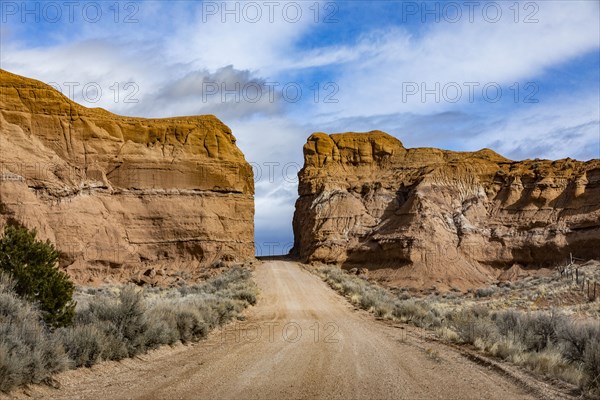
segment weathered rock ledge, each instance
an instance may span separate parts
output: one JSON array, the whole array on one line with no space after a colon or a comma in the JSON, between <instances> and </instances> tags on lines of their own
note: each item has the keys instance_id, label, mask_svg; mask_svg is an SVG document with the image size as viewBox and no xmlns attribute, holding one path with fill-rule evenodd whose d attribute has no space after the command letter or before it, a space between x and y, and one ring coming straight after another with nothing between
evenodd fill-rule
<instances>
[{"instance_id":1,"label":"weathered rock ledge","mask_svg":"<svg viewBox=\"0 0 600 400\"><path fill-rule=\"evenodd\" d=\"M395 138L378 130L366 133L312 134L304 147L305 164L299 175L299 194L293 224L296 243L291 253L305 261L339 264L345 267L368 267L371 275L384 280L419 288L432 287L468 287L493 281L504 270L515 264L528 268L548 267L564 261L570 252L581 258L600 258L600 159L583 162L570 159L511 161L488 149L472 152L457 152L426 148L407 149Z\"/></svg>"},{"instance_id":2,"label":"weathered rock ledge","mask_svg":"<svg viewBox=\"0 0 600 400\"><path fill-rule=\"evenodd\" d=\"M38 229L40 237L50 239L62 253L61 264L75 279L83 282L100 280L108 277L124 281L147 269L195 271L223 257L241 260L254 257L253 219L254 213L253 197L254 191L252 169L237 146L231 130L214 116L199 116L151 119L118 116L102 109L90 109L74 103L48 85L0 70L0 225L15 223Z\"/></svg>"}]
</instances>

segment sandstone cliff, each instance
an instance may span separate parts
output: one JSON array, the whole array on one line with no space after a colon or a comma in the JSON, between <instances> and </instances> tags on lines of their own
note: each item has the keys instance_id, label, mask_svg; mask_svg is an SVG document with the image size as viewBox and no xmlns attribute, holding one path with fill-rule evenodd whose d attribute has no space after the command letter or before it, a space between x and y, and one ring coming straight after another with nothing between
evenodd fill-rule
<instances>
[{"instance_id":1,"label":"sandstone cliff","mask_svg":"<svg viewBox=\"0 0 600 400\"><path fill-rule=\"evenodd\" d=\"M75 103L45 84L0 70L0 228L6 223L18 223L38 230L40 236L54 242L62 253L61 264L77 280L108 276L123 280L150 268L160 271L188 270L192 272L222 257L242 259L254 256L253 221L253 177L251 168L236 145L231 130L214 116L201 116L152 119L122 117L101 109L89 109Z\"/></svg>"},{"instance_id":2,"label":"sandstone cliff","mask_svg":"<svg viewBox=\"0 0 600 400\"><path fill-rule=\"evenodd\" d=\"M294 219L295 247L291 253L306 261L342 264L346 267L366 266L374 277L418 288L435 286L463 288L492 281L504 270L516 263L526 268L537 268L563 262L570 252L580 258L600 258L600 160L581 162L569 159L555 161L541 160L511 161L488 149L472 152L456 152L427 148L406 149L396 138L375 130L369 133L313 134L304 147L305 164L299 175L299 192Z\"/></svg>"}]
</instances>

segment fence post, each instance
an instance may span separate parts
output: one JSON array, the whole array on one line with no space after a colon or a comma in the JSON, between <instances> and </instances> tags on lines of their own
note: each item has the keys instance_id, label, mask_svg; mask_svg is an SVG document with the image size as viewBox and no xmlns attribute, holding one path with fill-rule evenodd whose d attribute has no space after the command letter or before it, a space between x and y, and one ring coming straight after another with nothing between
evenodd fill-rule
<instances>
[{"instance_id":1,"label":"fence post","mask_svg":"<svg viewBox=\"0 0 600 400\"><path fill-rule=\"evenodd\" d=\"M576 279L576 284L580 283L579 282L579 273L577 268L576 271L576 277L575 281Z\"/></svg>"},{"instance_id":2,"label":"fence post","mask_svg":"<svg viewBox=\"0 0 600 400\"><path fill-rule=\"evenodd\" d=\"M588 299L590 299L590 282L588 279L587 292Z\"/></svg>"}]
</instances>

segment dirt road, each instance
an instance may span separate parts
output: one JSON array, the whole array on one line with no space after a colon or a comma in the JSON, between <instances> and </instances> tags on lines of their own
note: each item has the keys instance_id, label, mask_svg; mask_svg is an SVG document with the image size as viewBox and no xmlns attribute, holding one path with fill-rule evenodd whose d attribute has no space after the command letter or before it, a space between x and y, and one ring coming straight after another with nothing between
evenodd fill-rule
<instances>
[{"instance_id":1,"label":"dirt road","mask_svg":"<svg viewBox=\"0 0 600 400\"><path fill-rule=\"evenodd\" d=\"M309 399L317 398L334 399L514 399L532 398L532 394L495 371L468 360L458 352L442 344L432 343L407 335L406 331L378 322L364 312L357 312L342 298L331 290L318 278L291 262L271 261L257 267L255 278L261 290L261 297L257 306L249 310L246 321L230 325L225 330L213 333L205 340L193 346L180 346L159 350L133 360L103 363L93 368L70 371L59 375L60 389L36 386L27 390L27 396L53 398L76 399Z\"/></svg>"}]
</instances>

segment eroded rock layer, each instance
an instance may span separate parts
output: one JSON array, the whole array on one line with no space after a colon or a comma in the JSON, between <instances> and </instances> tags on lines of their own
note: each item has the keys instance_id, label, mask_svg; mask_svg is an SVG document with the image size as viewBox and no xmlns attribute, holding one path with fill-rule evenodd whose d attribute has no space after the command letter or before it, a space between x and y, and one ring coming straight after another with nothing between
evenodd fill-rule
<instances>
[{"instance_id":1,"label":"eroded rock layer","mask_svg":"<svg viewBox=\"0 0 600 400\"><path fill-rule=\"evenodd\" d=\"M368 133L312 134L304 147L305 164L299 175L299 196L293 221L295 244L292 253L306 261L368 267L375 277L416 287L466 287L493 281L501 272L515 264L528 268L551 266L563 261L570 253L579 258L600 258L600 159L583 162L567 159L555 161L541 160L511 161L488 149L472 152L457 152L426 148L407 149L395 138L378 130Z\"/></svg>"},{"instance_id":2,"label":"eroded rock layer","mask_svg":"<svg viewBox=\"0 0 600 400\"><path fill-rule=\"evenodd\" d=\"M118 116L102 109L89 109L75 103L45 84L0 70L0 225L15 223L38 229L39 236L53 241L62 253L61 263L78 281L110 275L122 280L151 268L162 270L195 270L222 257L243 259L254 257L253 220L253 177L251 168L236 145L231 130L214 116L201 116L149 119Z\"/></svg>"}]
</instances>

